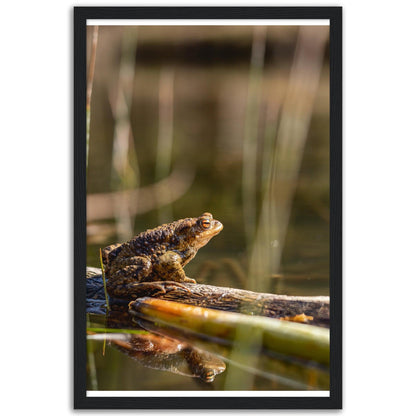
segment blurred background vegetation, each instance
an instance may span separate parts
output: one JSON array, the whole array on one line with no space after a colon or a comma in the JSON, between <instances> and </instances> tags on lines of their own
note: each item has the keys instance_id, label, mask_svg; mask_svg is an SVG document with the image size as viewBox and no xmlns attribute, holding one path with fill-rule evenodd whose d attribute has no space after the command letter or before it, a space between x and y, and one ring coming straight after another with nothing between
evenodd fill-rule
<instances>
[{"instance_id":1,"label":"blurred background vegetation","mask_svg":"<svg viewBox=\"0 0 416 416\"><path fill-rule=\"evenodd\" d=\"M329 295L329 27L311 26L276 26L264 27L242 26L99 26L89 26L87 32L87 61L90 69L88 83L92 90L87 163L87 210L88 266L99 266L98 248L117 242L123 242L142 231L181 218L198 216L207 211L224 224L224 230L207 245L185 269L187 275L202 283L293 295Z\"/></svg>"}]
</instances>

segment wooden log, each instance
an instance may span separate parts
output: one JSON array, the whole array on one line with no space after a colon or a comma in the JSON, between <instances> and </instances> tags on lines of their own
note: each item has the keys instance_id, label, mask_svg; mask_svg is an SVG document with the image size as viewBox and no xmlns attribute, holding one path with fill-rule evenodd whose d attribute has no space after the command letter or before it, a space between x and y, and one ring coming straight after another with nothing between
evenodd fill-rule
<instances>
[{"instance_id":1,"label":"wooden log","mask_svg":"<svg viewBox=\"0 0 416 416\"><path fill-rule=\"evenodd\" d=\"M191 305L233 312L277 318L292 318L304 314L306 323L320 326L329 327L330 314L329 313L330 305L328 296L291 296L266 293L261 293L227 287L200 284L184 283L179 286L174 285L173 282L157 282L157 285L142 284L138 283L135 298L150 297L178 302ZM100 269L88 268L87 277L87 308L90 313L105 313L105 299ZM128 300L110 298L110 304L127 305ZM312 320L305 317L312 317Z\"/></svg>"},{"instance_id":2,"label":"wooden log","mask_svg":"<svg viewBox=\"0 0 416 416\"><path fill-rule=\"evenodd\" d=\"M170 282L157 282L166 292L156 290L152 290L143 286L143 292L137 291L137 298L148 296L164 300L168 300L196 306L209 308L252 315L257 315L275 318L288 318L303 314L306 316L304 323L309 323L315 325L328 327L330 318L329 309L329 297L325 296L316 296L312 297L279 295L267 293L261 293L227 287L223 287L201 284L184 283L182 286L175 286ZM309 321L306 317L313 317Z\"/></svg>"}]
</instances>

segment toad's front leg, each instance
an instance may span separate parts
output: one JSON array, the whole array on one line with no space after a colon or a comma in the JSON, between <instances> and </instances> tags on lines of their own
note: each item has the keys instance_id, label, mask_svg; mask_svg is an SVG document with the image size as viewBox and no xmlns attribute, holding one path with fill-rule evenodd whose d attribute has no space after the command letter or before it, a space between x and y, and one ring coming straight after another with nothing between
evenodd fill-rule
<instances>
[{"instance_id":1,"label":"toad's front leg","mask_svg":"<svg viewBox=\"0 0 416 416\"><path fill-rule=\"evenodd\" d=\"M182 266L182 260L181 256L177 253L172 251L168 251L161 256L157 260L153 265L153 271L157 276L159 280L189 283L196 283L196 281L186 276Z\"/></svg>"}]
</instances>

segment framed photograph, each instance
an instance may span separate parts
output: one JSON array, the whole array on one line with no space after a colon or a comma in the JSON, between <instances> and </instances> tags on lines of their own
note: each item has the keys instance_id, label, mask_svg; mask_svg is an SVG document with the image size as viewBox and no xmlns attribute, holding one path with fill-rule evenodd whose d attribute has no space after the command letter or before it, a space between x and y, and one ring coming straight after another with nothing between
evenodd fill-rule
<instances>
[{"instance_id":1,"label":"framed photograph","mask_svg":"<svg viewBox=\"0 0 416 416\"><path fill-rule=\"evenodd\" d=\"M74 408L215 409L342 408L342 7L74 7Z\"/></svg>"}]
</instances>

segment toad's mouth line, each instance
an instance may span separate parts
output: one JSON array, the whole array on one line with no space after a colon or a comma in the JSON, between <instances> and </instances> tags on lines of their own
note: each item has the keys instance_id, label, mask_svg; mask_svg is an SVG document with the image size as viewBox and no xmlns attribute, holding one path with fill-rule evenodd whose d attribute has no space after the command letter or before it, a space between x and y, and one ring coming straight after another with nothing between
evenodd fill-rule
<instances>
[{"instance_id":1,"label":"toad's mouth line","mask_svg":"<svg viewBox=\"0 0 416 416\"><path fill-rule=\"evenodd\" d=\"M217 221L216 222L213 227L210 231L214 234L216 234L220 232L223 228L223 224L221 222Z\"/></svg>"}]
</instances>

